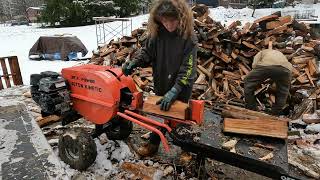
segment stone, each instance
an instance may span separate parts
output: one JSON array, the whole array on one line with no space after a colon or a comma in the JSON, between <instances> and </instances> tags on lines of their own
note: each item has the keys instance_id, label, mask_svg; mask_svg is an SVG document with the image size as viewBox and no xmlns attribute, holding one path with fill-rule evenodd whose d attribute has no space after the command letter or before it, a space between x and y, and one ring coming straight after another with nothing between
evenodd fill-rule
<instances>
[{"instance_id":1,"label":"stone","mask_svg":"<svg viewBox=\"0 0 320 180\"><path fill-rule=\"evenodd\" d=\"M107 143L109 141L106 134L104 133L100 135L99 138L100 144L103 145Z\"/></svg>"},{"instance_id":2,"label":"stone","mask_svg":"<svg viewBox=\"0 0 320 180\"><path fill-rule=\"evenodd\" d=\"M312 133L320 133L320 124L310 124L312 125L308 125L306 128L306 131L308 131Z\"/></svg>"},{"instance_id":3,"label":"stone","mask_svg":"<svg viewBox=\"0 0 320 180\"><path fill-rule=\"evenodd\" d=\"M172 166L168 166L164 169L163 174L165 176L166 176L170 174L174 171L174 168Z\"/></svg>"},{"instance_id":4,"label":"stone","mask_svg":"<svg viewBox=\"0 0 320 180\"><path fill-rule=\"evenodd\" d=\"M29 98L33 97L31 96L31 92L29 91L28 91L24 93L23 92L23 96Z\"/></svg>"},{"instance_id":5,"label":"stone","mask_svg":"<svg viewBox=\"0 0 320 180\"><path fill-rule=\"evenodd\" d=\"M233 139L234 140L230 140L222 144L222 147L228 150L230 150L236 147L234 146L236 145L238 141Z\"/></svg>"}]
</instances>

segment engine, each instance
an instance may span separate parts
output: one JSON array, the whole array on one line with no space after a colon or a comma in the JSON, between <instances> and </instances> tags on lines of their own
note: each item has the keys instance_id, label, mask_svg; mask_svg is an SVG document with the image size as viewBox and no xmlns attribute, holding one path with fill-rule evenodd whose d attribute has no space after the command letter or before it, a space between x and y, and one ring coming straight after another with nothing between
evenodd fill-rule
<instances>
[{"instance_id":1,"label":"engine","mask_svg":"<svg viewBox=\"0 0 320 180\"><path fill-rule=\"evenodd\" d=\"M71 101L67 83L64 78L55 72L50 71L46 71L39 74L32 74L30 78L31 90L32 99L41 107L42 115L48 116L49 115L62 115L67 112L71 110Z\"/></svg>"}]
</instances>

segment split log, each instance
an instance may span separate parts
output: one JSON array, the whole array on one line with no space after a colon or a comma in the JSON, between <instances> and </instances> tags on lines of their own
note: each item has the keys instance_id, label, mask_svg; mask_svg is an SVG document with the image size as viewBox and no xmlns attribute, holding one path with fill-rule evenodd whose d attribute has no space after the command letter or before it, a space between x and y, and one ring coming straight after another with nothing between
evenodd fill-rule
<instances>
[{"instance_id":1,"label":"split log","mask_svg":"<svg viewBox=\"0 0 320 180\"><path fill-rule=\"evenodd\" d=\"M300 72L295 68L293 66L292 72L294 76L294 77L298 77L301 76Z\"/></svg>"},{"instance_id":2,"label":"split log","mask_svg":"<svg viewBox=\"0 0 320 180\"><path fill-rule=\"evenodd\" d=\"M251 24L252 23L248 22L243 26L241 33L243 35L247 34L249 31Z\"/></svg>"},{"instance_id":3,"label":"split log","mask_svg":"<svg viewBox=\"0 0 320 180\"><path fill-rule=\"evenodd\" d=\"M274 146L270 145L266 144L268 145L257 143L255 143L254 146L257 147L262 148L272 151L276 148Z\"/></svg>"},{"instance_id":4,"label":"split log","mask_svg":"<svg viewBox=\"0 0 320 180\"><path fill-rule=\"evenodd\" d=\"M260 51L262 50L256 47L256 46L245 41L244 41L241 43L248 47L252 49L254 49L258 51Z\"/></svg>"},{"instance_id":5,"label":"split log","mask_svg":"<svg viewBox=\"0 0 320 180\"><path fill-rule=\"evenodd\" d=\"M306 75L306 73L301 74L299 77L295 78L302 84L308 82Z\"/></svg>"},{"instance_id":6,"label":"split log","mask_svg":"<svg viewBox=\"0 0 320 180\"><path fill-rule=\"evenodd\" d=\"M269 30L277 28L283 25L283 23L279 21L270 21L272 22L268 22L266 25L266 28Z\"/></svg>"},{"instance_id":7,"label":"split log","mask_svg":"<svg viewBox=\"0 0 320 180\"><path fill-rule=\"evenodd\" d=\"M308 61L313 59L313 57L298 56L297 57L293 57L292 60L293 63L296 64L304 64L308 63Z\"/></svg>"},{"instance_id":8,"label":"split log","mask_svg":"<svg viewBox=\"0 0 320 180\"><path fill-rule=\"evenodd\" d=\"M314 76L319 74L318 66L317 66L314 58L308 61L308 68L311 76Z\"/></svg>"},{"instance_id":9,"label":"split log","mask_svg":"<svg viewBox=\"0 0 320 180\"><path fill-rule=\"evenodd\" d=\"M202 43L202 47L206 49L211 49L209 50L213 49L213 45L211 44Z\"/></svg>"},{"instance_id":10,"label":"split log","mask_svg":"<svg viewBox=\"0 0 320 180\"><path fill-rule=\"evenodd\" d=\"M276 19L280 16L276 15L268 15L270 16L265 16L261 18L254 21L254 23L259 23L263 21L271 21Z\"/></svg>"},{"instance_id":11,"label":"split log","mask_svg":"<svg viewBox=\"0 0 320 180\"><path fill-rule=\"evenodd\" d=\"M208 77L211 78L212 75L211 72L210 72L206 69L200 65L198 65L199 70L203 73Z\"/></svg>"},{"instance_id":12,"label":"split log","mask_svg":"<svg viewBox=\"0 0 320 180\"><path fill-rule=\"evenodd\" d=\"M208 68L207 69L208 72L210 72L210 75L212 71L215 65L213 65L215 64L211 62ZM211 74L210 78L212 76Z\"/></svg>"},{"instance_id":13,"label":"split log","mask_svg":"<svg viewBox=\"0 0 320 180\"><path fill-rule=\"evenodd\" d=\"M146 86L148 83L148 81L142 81L140 77L136 75L134 75L133 78L134 81L139 88L143 90Z\"/></svg>"},{"instance_id":14,"label":"split log","mask_svg":"<svg viewBox=\"0 0 320 180\"><path fill-rule=\"evenodd\" d=\"M231 77L233 79L240 79L240 75L236 74L232 72L226 71L225 70L221 73L227 77Z\"/></svg>"},{"instance_id":15,"label":"split log","mask_svg":"<svg viewBox=\"0 0 320 180\"><path fill-rule=\"evenodd\" d=\"M302 119L305 123L309 124L316 123L320 123L320 118L317 114L313 113L315 114L303 114Z\"/></svg>"},{"instance_id":16,"label":"split log","mask_svg":"<svg viewBox=\"0 0 320 180\"><path fill-rule=\"evenodd\" d=\"M238 56L237 55L234 50L231 54L231 56L233 59L237 59Z\"/></svg>"},{"instance_id":17,"label":"split log","mask_svg":"<svg viewBox=\"0 0 320 180\"><path fill-rule=\"evenodd\" d=\"M116 48L112 48L108 49L106 51L102 50L101 49L102 53L100 53L100 57L103 57L108 55L113 52L116 52Z\"/></svg>"},{"instance_id":18,"label":"split log","mask_svg":"<svg viewBox=\"0 0 320 180\"><path fill-rule=\"evenodd\" d=\"M292 17L289 15L280 17L279 18L278 20L282 23L284 24L289 23L292 21Z\"/></svg>"},{"instance_id":19,"label":"split log","mask_svg":"<svg viewBox=\"0 0 320 180\"><path fill-rule=\"evenodd\" d=\"M49 115L51 116L44 117L40 117L36 119L37 122L40 127L43 127L51 123L53 123L61 120L61 117L54 115Z\"/></svg>"},{"instance_id":20,"label":"split log","mask_svg":"<svg viewBox=\"0 0 320 180\"><path fill-rule=\"evenodd\" d=\"M188 118L188 104L184 103L180 101L175 101L171 106L170 110L168 111L164 111L160 110L160 106L156 104L162 97L158 96L149 96L145 102L144 100L143 108L143 112L149 113L166 116L184 120Z\"/></svg>"},{"instance_id":21,"label":"split log","mask_svg":"<svg viewBox=\"0 0 320 180\"><path fill-rule=\"evenodd\" d=\"M228 26L228 28L226 29L231 30L236 28L236 27L241 25L241 22L238 20L233 22Z\"/></svg>"},{"instance_id":22,"label":"split log","mask_svg":"<svg viewBox=\"0 0 320 180\"><path fill-rule=\"evenodd\" d=\"M285 24L281 26L272 30L267 32L266 35L269 36L276 34L278 34L282 33L286 30L288 29L287 24Z\"/></svg>"},{"instance_id":23,"label":"split log","mask_svg":"<svg viewBox=\"0 0 320 180\"><path fill-rule=\"evenodd\" d=\"M123 164L122 162L121 169L122 169L126 171L135 175L135 178L132 179L136 179L151 180L156 179L161 179L163 175L163 172L157 169L152 167L148 167L143 164L136 164L128 162L124 162Z\"/></svg>"},{"instance_id":24,"label":"split log","mask_svg":"<svg viewBox=\"0 0 320 180\"><path fill-rule=\"evenodd\" d=\"M280 121L284 121L287 122L291 120L286 118L281 118L273 116L263 113L246 109L244 108L239 107L230 105L225 105L223 110L222 112L222 116L226 118L230 118L249 119L268 119Z\"/></svg>"},{"instance_id":25,"label":"split log","mask_svg":"<svg viewBox=\"0 0 320 180\"><path fill-rule=\"evenodd\" d=\"M318 179L320 178L320 174L314 171L309 168L306 167L300 163L299 163L295 161L291 158L289 156L288 161L288 163L298 168L306 174L304 175L306 175L313 178Z\"/></svg>"},{"instance_id":26,"label":"split log","mask_svg":"<svg viewBox=\"0 0 320 180\"><path fill-rule=\"evenodd\" d=\"M243 134L250 135L254 135L272 137L284 139L286 139L288 135L287 136L288 130L288 126L287 122L269 119L259 119L253 120L239 119L235 119L225 118L224 120L224 124L223 131L226 132Z\"/></svg>"},{"instance_id":27,"label":"split log","mask_svg":"<svg viewBox=\"0 0 320 180\"><path fill-rule=\"evenodd\" d=\"M213 80L212 78L211 87L213 91L213 92L217 92L217 82L214 78Z\"/></svg>"},{"instance_id":28,"label":"split log","mask_svg":"<svg viewBox=\"0 0 320 180\"><path fill-rule=\"evenodd\" d=\"M267 161L273 158L274 156L273 152L270 152L270 153L258 159L262 161Z\"/></svg>"},{"instance_id":29,"label":"split log","mask_svg":"<svg viewBox=\"0 0 320 180\"><path fill-rule=\"evenodd\" d=\"M226 63L230 63L231 62L231 58L227 55L222 52L220 53L216 52L218 51L213 50L212 53L214 55L222 60Z\"/></svg>"},{"instance_id":30,"label":"split log","mask_svg":"<svg viewBox=\"0 0 320 180\"><path fill-rule=\"evenodd\" d=\"M298 104L300 105L296 107L290 118L294 120L299 119L303 114L307 114L308 113L313 109L313 104L314 106L313 100L315 100L317 96L320 92L320 88L319 88L312 90L310 97L303 100L302 103Z\"/></svg>"},{"instance_id":31,"label":"split log","mask_svg":"<svg viewBox=\"0 0 320 180\"><path fill-rule=\"evenodd\" d=\"M200 65L204 67L208 64L211 63L214 59L214 57L212 57L210 58L202 64Z\"/></svg>"},{"instance_id":32,"label":"split log","mask_svg":"<svg viewBox=\"0 0 320 180\"><path fill-rule=\"evenodd\" d=\"M205 84L206 82L206 75L205 74L201 72L196 81L195 80L195 84Z\"/></svg>"},{"instance_id":33,"label":"split log","mask_svg":"<svg viewBox=\"0 0 320 180\"><path fill-rule=\"evenodd\" d=\"M250 71L246 68L244 64L240 63L238 65L240 70L241 69L245 74L245 75L249 74Z\"/></svg>"},{"instance_id":34,"label":"split log","mask_svg":"<svg viewBox=\"0 0 320 180\"><path fill-rule=\"evenodd\" d=\"M241 99L242 96L241 93L238 92L235 87L231 84L229 84L231 90L234 95L239 99Z\"/></svg>"},{"instance_id":35,"label":"split log","mask_svg":"<svg viewBox=\"0 0 320 180\"><path fill-rule=\"evenodd\" d=\"M229 80L225 79L223 81L223 94L226 94L224 95L229 96L230 91L229 90L229 86L228 81Z\"/></svg>"},{"instance_id":36,"label":"split log","mask_svg":"<svg viewBox=\"0 0 320 180\"><path fill-rule=\"evenodd\" d=\"M313 87L315 87L315 84L314 84L311 76L308 68L305 68L305 71L308 78Z\"/></svg>"}]
</instances>

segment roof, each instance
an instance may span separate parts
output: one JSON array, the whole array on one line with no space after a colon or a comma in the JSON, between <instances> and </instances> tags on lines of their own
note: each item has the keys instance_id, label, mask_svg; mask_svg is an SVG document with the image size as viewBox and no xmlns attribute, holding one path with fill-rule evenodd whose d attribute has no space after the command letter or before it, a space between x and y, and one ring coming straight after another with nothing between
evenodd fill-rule
<instances>
[{"instance_id":1,"label":"roof","mask_svg":"<svg viewBox=\"0 0 320 180\"><path fill-rule=\"evenodd\" d=\"M44 8L40 7L28 7L27 10L31 9L36 10L42 10Z\"/></svg>"}]
</instances>

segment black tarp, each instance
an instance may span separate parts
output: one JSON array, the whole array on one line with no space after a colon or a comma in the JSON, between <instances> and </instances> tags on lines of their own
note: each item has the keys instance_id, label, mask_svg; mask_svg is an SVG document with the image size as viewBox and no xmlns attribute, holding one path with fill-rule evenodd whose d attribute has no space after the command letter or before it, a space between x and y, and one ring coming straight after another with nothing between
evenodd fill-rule
<instances>
[{"instance_id":1,"label":"black tarp","mask_svg":"<svg viewBox=\"0 0 320 180\"><path fill-rule=\"evenodd\" d=\"M65 60L70 52L81 52L84 57L88 52L86 48L80 40L75 36L41 36L36 42L30 50L29 52L29 56L32 55L50 54L59 53L61 54L61 59Z\"/></svg>"}]
</instances>

